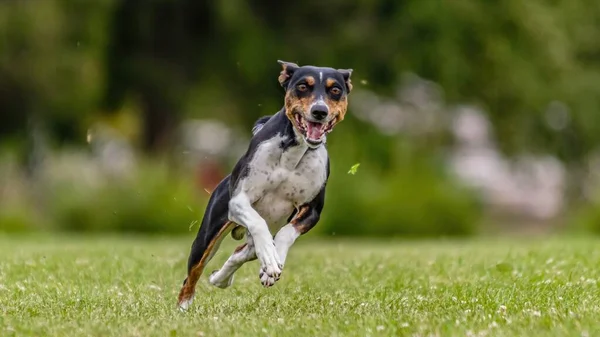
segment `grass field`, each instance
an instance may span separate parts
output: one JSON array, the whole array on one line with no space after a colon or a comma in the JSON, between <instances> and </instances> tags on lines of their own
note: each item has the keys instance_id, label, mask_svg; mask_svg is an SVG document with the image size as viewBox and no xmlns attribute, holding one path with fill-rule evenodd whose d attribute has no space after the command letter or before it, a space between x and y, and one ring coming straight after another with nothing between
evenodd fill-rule
<instances>
[{"instance_id":1,"label":"grass field","mask_svg":"<svg viewBox=\"0 0 600 337\"><path fill-rule=\"evenodd\" d=\"M440 241L405 242L401 241L328 241L311 237L302 238L292 249L281 280L275 287L263 290L258 281L258 261L244 266L237 275L233 287L223 290L209 286L206 273L198 285L196 299L191 309L183 314L176 309L176 296L185 273L185 263L191 238L60 237L44 238L7 236L0 239L0 336L596 336L600 335L600 240L580 239ZM211 271L224 261L234 246L232 242L226 242L206 270Z\"/></svg>"}]
</instances>

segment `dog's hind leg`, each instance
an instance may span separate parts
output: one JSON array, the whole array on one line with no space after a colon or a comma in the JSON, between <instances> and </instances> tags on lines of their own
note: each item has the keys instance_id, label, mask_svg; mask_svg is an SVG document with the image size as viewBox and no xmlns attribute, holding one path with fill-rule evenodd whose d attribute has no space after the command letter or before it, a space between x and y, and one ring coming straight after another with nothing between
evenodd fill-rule
<instances>
[{"instance_id":1,"label":"dog's hind leg","mask_svg":"<svg viewBox=\"0 0 600 337\"><path fill-rule=\"evenodd\" d=\"M253 241L251 236L247 234L247 242L237 247L234 252L220 269L213 271L208 281L213 285L220 288L228 288L232 283L234 274L244 263L257 259Z\"/></svg>"},{"instance_id":2,"label":"dog's hind leg","mask_svg":"<svg viewBox=\"0 0 600 337\"><path fill-rule=\"evenodd\" d=\"M178 302L180 308L186 310L192 302L194 296L196 284L203 272L206 265L212 258L218 249L221 242L228 232L236 225L228 221L227 221L216 234L205 237L198 237L194 242L188 263L188 274L179 293Z\"/></svg>"},{"instance_id":3,"label":"dog's hind leg","mask_svg":"<svg viewBox=\"0 0 600 337\"><path fill-rule=\"evenodd\" d=\"M223 239L236 225L227 219L229 198L228 185L229 178L225 178L219 185L212 194L210 199L201 225L197 235L192 245L190 254L188 260L187 276L180 291L178 298L178 304L181 310L185 310L189 307L193 299L197 282L203 272L206 265L214 255Z\"/></svg>"}]
</instances>

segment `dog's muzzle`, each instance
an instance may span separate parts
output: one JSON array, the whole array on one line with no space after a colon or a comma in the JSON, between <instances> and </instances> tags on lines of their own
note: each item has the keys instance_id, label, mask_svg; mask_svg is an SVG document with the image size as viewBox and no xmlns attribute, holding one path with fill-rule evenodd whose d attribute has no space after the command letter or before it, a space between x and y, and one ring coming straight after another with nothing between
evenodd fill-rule
<instances>
[{"instance_id":1,"label":"dog's muzzle","mask_svg":"<svg viewBox=\"0 0 600 337\"><path fill-rule=\"evenodd\" d=\"M310 120L304 118L300 113L296 113L294 117L299 130L302 134L309 145L314 147L320 145L324 140L326 134L330 132L334 123L334 119L326 123L326 119L318 120L310 113Z\"/></svg>"},{"instance_id":2,"label":"dog's muzzle","mask_svg":"<svg viewBox=\"0 0 600 337\"><path fill-rule=\"evenodd\" d=\"M318 104L313 106L312 107L310 113L313 118L318 121L322 121L326 119L329 113L329 109L326 105Z\"/></svg>"}]
</instances>

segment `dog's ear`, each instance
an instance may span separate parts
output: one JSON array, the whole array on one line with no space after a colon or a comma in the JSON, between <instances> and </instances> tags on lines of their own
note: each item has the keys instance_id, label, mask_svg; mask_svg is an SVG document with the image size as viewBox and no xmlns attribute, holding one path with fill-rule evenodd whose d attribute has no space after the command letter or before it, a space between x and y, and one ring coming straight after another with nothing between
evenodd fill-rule
<instances>
[{"instance_id":1,"label":"dog's ear","mask_svg":"<svg viewBox=\"0 0 600 337\"><path fill-rule=\"evenodd\" d=\"M353 87L351 81L351 75L353 71L353 69L339 69L337 70L343 77L346 85L347 91L347 93L350 93Z\"/></svg>"},{"instance_id":2,"label":"dog's ear","mask_svg":"<svg viewBox=\"0 0 600 337\"><path fill-rule=\"evenodd\" d=\"M281 86L285 89L286 89L288 83L293 74L299 67L297 64L280 60L278 60L278 63L282 66L282 70L279 75L278 80Z\"/></svg>"}]
</instances>

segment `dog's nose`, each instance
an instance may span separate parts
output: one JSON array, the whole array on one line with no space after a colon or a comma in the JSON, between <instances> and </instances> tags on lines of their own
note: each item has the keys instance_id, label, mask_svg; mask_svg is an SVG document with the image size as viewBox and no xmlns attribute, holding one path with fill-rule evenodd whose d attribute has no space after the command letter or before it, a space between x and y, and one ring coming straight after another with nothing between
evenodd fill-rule
<instances>
[{"instance_id":1,"label":"dog's nose","mask_svg":"<svg viewBox=\"0 0 600 337\"><path fill-rule=\"evenodd\" d=\"M324 105L316 105L311 108L311 113L312 117L318 120L322 120L326 118L328 114L328 107Z\"/></svg>"}]
</instances>

